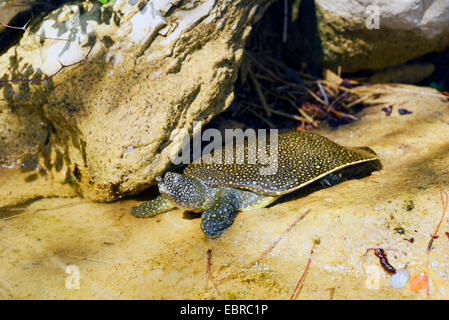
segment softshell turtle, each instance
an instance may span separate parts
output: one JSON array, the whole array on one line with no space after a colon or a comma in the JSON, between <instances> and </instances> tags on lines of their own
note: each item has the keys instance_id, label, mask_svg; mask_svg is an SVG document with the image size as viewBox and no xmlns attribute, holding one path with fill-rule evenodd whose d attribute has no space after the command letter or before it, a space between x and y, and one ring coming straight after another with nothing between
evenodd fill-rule
<instances>
[{"instance_id":1,"label":"softshell turtle","mask_svg":"<svg viewBox=\"0 0 449 320\"><path fill-rule=\"evenodd\" d=\"M211 238L217 237L232 224L238 211L244 211L267 206L281 196L294 191L318 180L324 185L332 185L341 181L346 173L343 171L363 163L368 164L375 162L380 163L375 152L368 147L352 148L347 148L335 143L328 139L312 132L292 131L278 134L277 165L277 170L274 174L262 175L259 170L261 166L259 162L251 163L247 161L248 143L243 148L245 154L243 163L236 161L229 163L224 160L222 164L212 163L206 163L203 159L198 163L191 163L184 170L183 174L172 172L165 173L164 177L157 177L160 194L157 198L132 209L132 214L137 217L150 217L178 206L190 211L203 212L201 227L204 233ZM226 154L223 147L222 155Z\"/></svg>"}]
</instances>

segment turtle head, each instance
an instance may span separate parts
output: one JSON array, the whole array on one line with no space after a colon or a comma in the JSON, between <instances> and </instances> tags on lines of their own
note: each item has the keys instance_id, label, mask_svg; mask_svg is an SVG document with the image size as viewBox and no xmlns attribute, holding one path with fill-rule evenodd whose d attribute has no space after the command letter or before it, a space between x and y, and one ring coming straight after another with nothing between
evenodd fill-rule
<instances>
[{"instance_id":1,"label":"turtle head","mask_svg":"<svg viewBox=\"0 0 449 320\"><path fill-rule=\"evenodd\" d=\"M203 205L206 199L207 186L205 185L199 180L195 178L186 176L182 174L172 172L168 172L162 177L157 177L158 185L160 193L165 195L169 200L173 202L178 206L188 210L197 211L203 209Z\"/></svg>"}]
</instances>

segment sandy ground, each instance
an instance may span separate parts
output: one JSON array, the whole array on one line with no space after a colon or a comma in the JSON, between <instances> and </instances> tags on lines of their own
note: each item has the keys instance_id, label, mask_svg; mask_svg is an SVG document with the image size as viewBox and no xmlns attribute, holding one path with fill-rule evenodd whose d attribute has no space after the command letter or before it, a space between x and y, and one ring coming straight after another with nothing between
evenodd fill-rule
<instances>
[{"instance_id":1,"label":"sandy ground","mask_svg":"<svg viewBox=\"0 0 449 320\"><path fill-rule=\"evenodd\" d=\"M359 121L334 131L323 129L318 131L337 142L350 146L369 145L379 154L384 169L362 179L346 181L331 188L298 192L269 207L239 214L233 226L220 238L210 241L201 233L199 217L174 210L150 219L137 219L130 215L129 209L152 196L148 195L107 204L93 203L80 198L44 198L20 207L0 209L0 298L11 299L289 299L305 267L315 239L321 241L315 248L310 265L297 299L426 299L426 289L414 293L408 283L401 289L391 288L389 274L385 272L372 250L364 257L366 249L377 246L386 249L390 263L398 269L407 264L412 277L419 272L426 272L430 279L429 295L431 299L449 299L449 262L448 213L442 224L427 263L426 247L442 213L440 193L449 190L449 104L432 90L418 90L413 87L380 89L384 94L375 98L378 104L364 110ZM308 208L311 212L295 225L269 253L258 262L253 262ZM208 282L207 265L209 248L211 252L211 269L218 291ZM392 115L388 117L381 110L386 103L394 106ZM398 108L408 109L413 114L399 115ZM414 239L413 243L403 239Z\"/></svg>"}]
</instances>

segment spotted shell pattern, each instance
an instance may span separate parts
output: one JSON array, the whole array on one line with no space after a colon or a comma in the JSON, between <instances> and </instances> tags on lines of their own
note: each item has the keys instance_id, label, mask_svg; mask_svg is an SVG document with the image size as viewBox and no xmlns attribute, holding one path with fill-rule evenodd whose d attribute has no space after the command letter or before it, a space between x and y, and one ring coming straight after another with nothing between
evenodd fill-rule
<instances>
[{"instance_id":1,"label":"spotted shell pattern","mask_svg":"<svg viewBox=\"0 0 449 320\"><path fill-rule=\"evenodd\" d=\"M260 175L261 164L257 162L253 164L246 163L248 150L247 143L244 144L245 159L242 164L235 161L225 161L221 164L206 164L202 158L200 163L192 163L185 168L184 174L197 178L211 186L224 186L249 190L260 194L272 196L285 194L298 189L331 173L352 165L377 160L376 153L367 147L355 148L346 148L320 135L310 132L292 131L278 134L278 169L276 173L271 175ZM225 156L224 147L221 152ZM266 138L269 146L269 137ZM237 154L237 158L243 156Z\"/></svg>"}]
</instances>

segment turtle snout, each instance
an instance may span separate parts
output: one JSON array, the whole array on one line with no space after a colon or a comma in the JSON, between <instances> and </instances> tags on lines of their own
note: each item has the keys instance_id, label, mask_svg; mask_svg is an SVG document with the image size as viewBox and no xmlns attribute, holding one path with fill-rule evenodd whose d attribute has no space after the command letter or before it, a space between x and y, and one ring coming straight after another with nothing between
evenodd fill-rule
<instances>
[{"instance_id":1,"label":"turtle snout","mask_svg":"<svg viewBox=\"0 0 449 320\"><path fill-rule=\"evenodd\" d=\"M158 186L160 193L167 193L168 189L167 190L166 186L161 183L160 182Z\"/></svg>"}]
</instances>

